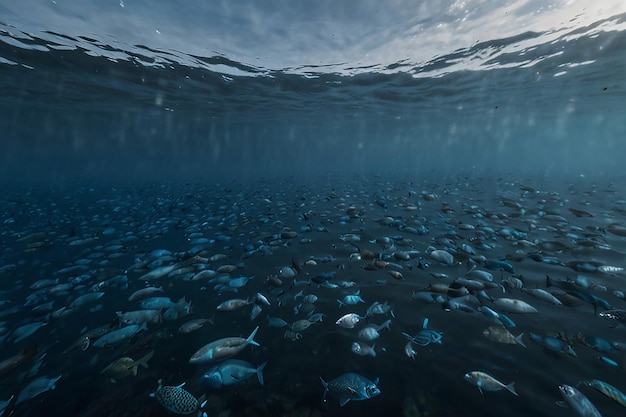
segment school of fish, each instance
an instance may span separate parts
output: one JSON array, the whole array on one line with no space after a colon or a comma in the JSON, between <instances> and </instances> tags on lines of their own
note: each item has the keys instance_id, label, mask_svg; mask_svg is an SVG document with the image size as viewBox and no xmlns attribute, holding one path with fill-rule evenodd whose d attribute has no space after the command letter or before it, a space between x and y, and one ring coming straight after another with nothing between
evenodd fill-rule
<instances>
[{"instance_id":1,"label":"school of fish","mask_svg":"<svg viewBox=\"0 0 626 417\"><path fill-rule=\"evenodd\" d=\"M215 405L211 395L242 390L254 399L319 392L317 407L336 411L360 406L350 402L366 400L375 408L397 400L397 378L411 380L425 391L437 386L463 400L502 410L533 406L534 415L606 416L626 406L626 201L615 191L590 182L553 189L550 183L529 186L516 179L475 182L456 177L422 183L374 180L304 186L269 181L250 184L158 184L142 188L97 185L64 193L42 190L23 195L10 195L1 203L3 251L0 255L0 414L41 411L39 400L71 401L80 385L94 380L90 400L104 416L110 406L97 400L134 385L133 403L146 415L153 411L202 416L238 405ZM438 383L428 380L433 373L443 378ZM529 382L542 380L540 389Z\"/></svg>"}]
</instances>

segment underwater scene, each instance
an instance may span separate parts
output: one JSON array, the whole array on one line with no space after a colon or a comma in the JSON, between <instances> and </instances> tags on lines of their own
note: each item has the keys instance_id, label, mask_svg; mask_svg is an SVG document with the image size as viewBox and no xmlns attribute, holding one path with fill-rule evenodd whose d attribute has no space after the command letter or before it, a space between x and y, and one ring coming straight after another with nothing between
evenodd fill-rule
<instances>
[{"instance_id":1,"label":"underwater scene","mask_svg":"<svg viewBox=\"0 0 626 417\"><path fill-rule=\"evenodd\" d=\"M626 412L626 6L622 1L457 0L453 1L164 1L27 0L0 3L0 416L160 416L255 417L392 416L412 417L493 416L623 416Z\"/></svg>"}]
</instances>

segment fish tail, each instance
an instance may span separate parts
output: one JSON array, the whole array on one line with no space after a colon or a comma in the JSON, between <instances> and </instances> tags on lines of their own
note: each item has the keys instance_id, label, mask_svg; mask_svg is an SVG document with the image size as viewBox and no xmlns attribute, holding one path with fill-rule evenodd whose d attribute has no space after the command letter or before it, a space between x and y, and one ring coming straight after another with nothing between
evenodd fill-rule
<instances>
[{"instance_id":1,"label":"fish tail","mask_svg":"<svg viewBox=\"0 0 626 417\"><path fill-rule=\"evenodd\" d=\"M262 372L267 363L267 361L259 365L256 371L257 376L260 384L263 385L264 385L264 380Z\"/></svg>"},{"instance_id":2,"label":"fish tail","mask_svg":"<svg viewBox=\"0 0 626 417\"><path fill-rule=\"evenodd\" d=\"M257 326L246 340L247 345L248 344L252 344L258 346L260 346L257 342L253 340L253 339L257 332L259 328L259 326Z\"/></svg>"},{"instance_id":3,"label":"fish tail","mask_svg":"<svg viewBox=\"0 0 626 417\"><path fill-rule=\"evenodd\" d=\"M324 387L324 391L322 399L325 399L326 395L327 394L329 390L328 388L328 384L320 375L320 380Z\"/></svg>"},{"instance_id":4,"label":"fish tail","mask_svg":"<svg viewBox=\"0 0 626 417\"><path fill-rule=\"evenodd\" d=\"M515 339L516 343L526 348L526 346L523 341L522 336L523 338L524 333L521 333L521 334L515 337Z\"/></svg>"},{"instance_id":5,"label":"fish tail","mask_svg":"<svg viewBox=\"0 0 626 417\"><path fill-rule=\"evenodd\" d=\"M381 331L383 328L390 330L391 319L389 319L384 322L380 326Z\"/></svg>"},{"instance_id":6,"label":"fish tail","mask_svg":"<svg viewBox=\"0 0 626 417\"><path fill-rule=\"evenodd\" d=\"M148 363L147 363L152 357L154 353L154 350L151 351L136 362L138 367L140 365L146 368L148 368Z\"/></svg>"},{"instance_id":7,"label":"fish tail","mask_svg":"<svg viewBox=\"0 0 626 417\"><path fill-rule=\"evenodd\" d=\"M339 307L340 308L344 306L344 304L341 300L337 299L337 301L339 304L338 308Z\"/></svg>"},{"instance_id":8,"label":"fish tail","mask_svg":"<svg viewBox=\"0 0 626 417\"><path fill-rule=\"evenodd\" d=\"M507 390L511 392L513 394L517 396L518 396L518 392L517 394L514 384L515 386L515 382L511 382L511 383L505 386Z\"/></svg>"}]
</instances>

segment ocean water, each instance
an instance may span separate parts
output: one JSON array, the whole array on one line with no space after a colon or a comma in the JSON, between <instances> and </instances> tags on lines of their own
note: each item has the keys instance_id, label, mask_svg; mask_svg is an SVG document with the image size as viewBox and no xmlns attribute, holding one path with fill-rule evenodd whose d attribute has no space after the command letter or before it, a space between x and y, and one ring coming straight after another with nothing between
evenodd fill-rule
<instances>
[{"instance_id":1,"label":"ocean water","mask_svg":"<svg viewBox=\"0 0 626 417\"><path fill-rule=\"evenodd\" d=\"M2 185L0 243L0 401L9 400L3 415L172 416L151 394L159 385L181 385L201 401L208 416L499 416L573 416L578 412L562 406L559 385L576 386L605 417L623 415L623 406L581 382L597 379L626 392L626 332L623 322L603 317L603 311L626 311L626 192L623 160L626 153L626 7L620 2L426 2L237 2L99 2L30 1L0 5L0 181ZM190 355L207 343L226 337L246 337L258 326L255 342L234 356L256 366L266 362L263 385L254 377L218 390L201 386L199 379L213 364L189 365ZM192 303L173 319L163 308L161 321L110 347L72 345L100 326L120 327L116 313L141 309L129 295L148 286L162 287L161 296ZM332 392L323 398L323 383L351 371L378 383L379 396L342 405ZM525 345L498 343L482 333L496 323L484 307L506 314L516 325L507 329ZM114 383L103 370L119 357L138 359L152 351L148 366ZM517 391L480 391L463 377L474 370L488 373ZM441 333L441 343L411 344L416 356L406 355L407 334L416 335L427 321L427 328ZM270 326L267 317L278 317L291 324L322 312L323 320L297 332ZM55 387L36 396L23 390L38 377L58 377ZM500 298L518 299L535 307L536 313L507 312ZM359 330L391 320L375 342L359 338ZM353 330L340 327L335 321L352 311L362 318ZM218 304L237 297L248 302L236 311L217 311ZM199 330L181 334L178 327L192 319L208 319ZM560 339L564 352L540 345L530 336ZM359 356L350 349L358 341L373 346L376 356ZM555 295L564 305L555 305L530 295L537 288ZM373 302L386 303L392 310L382 315L366 315ZM364 302L341 307L337 301L358 293ZM43 326L21 338L19 333L32 322ZM253 277L244 287L233 287L236 277ZM491 281L477 278L476 270L491 273ZM81 304L85 295L99 293L101 297ZM255 297L259 292L269 299L269 307Z\"/></svg>"}]
</instances>

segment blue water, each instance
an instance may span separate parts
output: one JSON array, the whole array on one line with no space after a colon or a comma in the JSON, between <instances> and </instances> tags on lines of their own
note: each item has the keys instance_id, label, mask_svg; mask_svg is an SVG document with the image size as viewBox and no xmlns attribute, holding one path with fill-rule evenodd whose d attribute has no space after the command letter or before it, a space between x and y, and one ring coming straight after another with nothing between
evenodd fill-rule
<instances>
[{"instance_id":1,"label":"blue water","mask_svg":"<svg viewBox=\"0 0 626 417\"><path fill-rule=\"evenodd\" d=\"M559 405L558 385L598 378L624 390L624 351L611 352L616 368L599 360L598 352L576 343L577 359L547 353L528 338L529 331L543 335L563 332L573 341L579 331L626 344L623 328L612 329L587 306L556 308L519 292L490 294L524 299L541 309L537 316L515 315L528 349L490 342L481 333L491 322L479 313L445 312L440 305L420 305L408 295L438 281L429 272L446 272L452 280L465 274L471 265L467 255L452 267L401 260L375 239L403 235L425 260L430 247L491 244L477 251L490 259L513 259L515 274L497 271L495 280L523 276L526 288L545 287L545 274L564 280L581 275L570 262L583 261L624 268L625 240L618 228L624 224L624 156L626 152L626 8L620 1L592 2L426 2L255 2L39 1L32 0L0 5L0 179L3 189L0 267L2 283L2 361L34 343L47 355L37 376L63 374L55 389L20 405L10 404L5 415L40 415L43 406L68 415L169 415L149 395L160 378L172 386L185 382L194 395L207 394L212 415L361 415L368 410L387 415L573 415ZM256 276L241 296L265 292L274 304L252 322L248 311L216 316L213 325L188 336L175 331L186 319L149 326L148 333L112 349L63 352L82 332L109 323L118 311L136 308L125 300L145 284L138 279L147 268L132 268L154 249L169 249L181 259L225 253L227 259L207 265L237 264L242 275ZM293 342L283 339L283 330L266 327L266 313L295 321L294 302L276 305L280 292L296 293L298 288L273 289L264 280L292 262L328 256L334 260L311 269L308 276L337 271L336 281L351 280L358 284L349 290L302 287L319 297L317 311L329 315ZM203 370L186 363L189 356L203 344L220 337L247 335L258 323L260 348L244 350L239 358L258 364L267 361L264 387L253 380L241 386L206 393L195 383ZM70 283L77 275L58 271L85 261L84 284L50 298L58 310L102 280L125 273L129 286L107 288L105 296L78 315L52 320L23 305L33 281L49 277ZM355 307L361 315L373 301L391 301L397 311L390 332L382 331L376 358L356 357L349 348L356 335L333 324L344 313L335 300L360 289L366 304ZM328 380L346 372L360 372L371 380L380 377L380 396L340 408L334 398L323 402L319 375ZM174 301L184 296L193 301L195 318L212 317L216 305L232 295L215 292L212 285L158 279ZM365 248L402 265L403 281L396 281L385 271L366 271L349 257L356 249L339 238L346 233L360 234ZM595 270L585 274L594 294L623 309L624 273L608 274ZM156 351L149 367L113 385L99 371L120 356L142 357L150 348ZM414 361L405 355L402 332L417 333L425 316L444 336L442 345L422 348ZM480 368L508 383L515 380L519 399L506 391L481 394L463 379L463 374ZM26 375L34 360L0 376L0 401L18 394L33 376ZM20 343L11 342L11 330L32 320L46 320L47 325ZM616 404L589 389L582 389L606 417L623 412ZM264 252L284 226L300 234ZM536 251L562 260L561 266L535 262L529 257ZM190 244L198 232L211 241L200 249ZM525 238L509 238L503 228L526 232ZM566 249L538 248L542 242L559 242ZM406 231L419 225L428 226L426 235ZM396 219L390 226L376 221L384 215ZM582 210L593 216L578 217L569 209ZM345 217L352 205L360 214ZM472 223L481 232L460 227Z\"/></svg>"}]
</instances>

